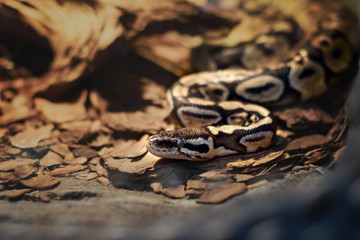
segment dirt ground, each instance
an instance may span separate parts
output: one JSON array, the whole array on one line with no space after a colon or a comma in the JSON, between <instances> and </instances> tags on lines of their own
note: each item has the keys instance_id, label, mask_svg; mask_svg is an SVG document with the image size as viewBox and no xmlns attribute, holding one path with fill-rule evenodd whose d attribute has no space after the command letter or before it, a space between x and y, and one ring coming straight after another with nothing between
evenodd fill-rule
<instances>
[{"instance_id":1,"label":"dirt ground","mask_svg":"<svg viewBox=\"0 0 360 240\"><path fill-rule=\"evenodd\" d=\"M55 191L60 194L71 191L82 192L86 188L88 193L95 193L99 196L88 197L78 200L56 200L49 203L26 201L18 201L14 202L2 201L0 205L0 230L3 239L66 239L70 238L87 239L118 239L123 236L132 235L145 226L154 226L158 223L183 221L203 213L207 213L226 206L232 203L236 200L246 202L258 199L264 196L283 192L287 189L306 186L310 183L313 184L325 176L318 170L312 170L290 175L283 180L276 181L261 187L253 189L244 195L236 197L222 205L199 205L194 200L182 199L170 199L164 196L150 192L138 192L116 188L111 186L104 186L95 181L84 181L71 178L65 179ZM240 207L246 209L246 204ZM2 192L0 196L7 193Z\"/></svg>"}]
</instances>

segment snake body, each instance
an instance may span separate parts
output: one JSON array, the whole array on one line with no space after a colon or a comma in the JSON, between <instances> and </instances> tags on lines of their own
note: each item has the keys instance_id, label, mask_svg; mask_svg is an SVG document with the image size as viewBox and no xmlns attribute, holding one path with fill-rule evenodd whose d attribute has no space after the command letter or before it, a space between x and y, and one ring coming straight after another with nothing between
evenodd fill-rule
<instances>
[{"instance_id":1,"label":"snake body","mask_svg":"<svg viewBox=\"0 0 360 240\"><path fill-rule=\"evenodd\" d=\"M306 100L324 93L331 84L342 79L357 66L357 27L352 14L337 2L331 1L298 1L274 1L276 6L286 13L301 17L296 19L300 26L309 31L305 34L308 38L302 45L298 46L288 59L273 66L249 70L241 69L230 69L200 72L182 77L168 90L168 100L172 110L172 114L184 128L167 131L151 136L146 145L148 150L153 154L165 158L203 161L216 157L240 153L248 153L258 151L269 147L276 140L276 120L268 109L258 104L269 106L301 100ZM283 42L285 38L289 43L293 44L294 24L288 24L288 28L284 28L276 33L272 32L266 35L258 36L248 44L236 46L230 49L239 49L237 57L244 60L245 48L263 38ZM242 67L246 66L246 61L242 61ZM262 2L272 3L270 1L262 0ZM224 58L228 57L225 50ZM291 11L289 5L294 5ZM266 41L261 43L266 47Z\"/></svg>"}]
</instances>

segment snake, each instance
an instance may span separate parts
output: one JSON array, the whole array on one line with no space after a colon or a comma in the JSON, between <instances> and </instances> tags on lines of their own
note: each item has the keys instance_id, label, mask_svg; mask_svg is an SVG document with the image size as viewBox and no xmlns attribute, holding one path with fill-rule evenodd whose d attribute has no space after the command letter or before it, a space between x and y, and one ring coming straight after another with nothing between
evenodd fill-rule
<instances>
[{"instance_id":1,"label":"snake","mask_svg":"<svg viewBox=\"0 0 360 240\"><path fill-rule=\"evenodd\" d=\"M225 48L215 48L211 54L206 55L209 66L207 70L183 76L167 91L167 98L171 111L171 116L183 127L173 130L169 130L150 136L145 146L151 154L162 158L177 159L193 161L204 161L224 156L238 154L245 154L264 150L268 148L276 141L277 120L268 107L307 100L323 94L331 85L339 84L350 75L356 73L358 64L357 35L358 28L356 19L351 11L341 3L337 1L297 0L291 1L282 1L258 0L259 5L254 5L255 1L240 1L239 5L246 9L247 4L248 14L261 14L272 6L288 17L271 22L282 27L271 28L268 33L261 33L246 42ZM267 62L273 56L277 54L284 45L293 47L286 59L269 66L259 67L255 63L263 61L257 55L251 65L251 55L260 51L247 51L257 46ZM300 35L305 40L296 42Z\"/></svg>"}]
</instances>

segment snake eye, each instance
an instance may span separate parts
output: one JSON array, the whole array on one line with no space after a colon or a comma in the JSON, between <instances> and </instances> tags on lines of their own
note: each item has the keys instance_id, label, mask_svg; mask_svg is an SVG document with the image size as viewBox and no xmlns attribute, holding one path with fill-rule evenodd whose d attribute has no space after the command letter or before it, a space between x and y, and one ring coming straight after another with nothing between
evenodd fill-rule
<instances>
[{"instance_id":1,"label":"snake eye","mask_svg":"<svg viewBox=\"0 0 360 240\"><path fill-rule=\"evenodd\" d=\"M184 144L184 141L180 140L176 140L176 145L178 148L182 148Z\"/></svg>"}]
</instances>

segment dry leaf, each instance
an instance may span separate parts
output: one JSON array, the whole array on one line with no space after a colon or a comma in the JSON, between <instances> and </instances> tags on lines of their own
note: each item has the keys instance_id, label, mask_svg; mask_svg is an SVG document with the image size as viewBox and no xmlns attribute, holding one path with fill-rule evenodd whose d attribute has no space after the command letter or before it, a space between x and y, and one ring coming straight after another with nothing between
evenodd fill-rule
<instances>
[{"instance_id":1,"label":"dry leaf","mask_svg":"<svg viewBox=\"0 0 360 240\"><path fill-rule=\"evenodd\" d=\"M203 179L198 179L200 180L188 180L186 184L186 189L205 189L207 185L203 181Z\"/></svg>"},{"instance_id":2,"label":"dry leaf","mask_svg":"<svg viewBox=\"0 0 360 240\"><path fill-rule=\"evenodd\" d=\"M191 189L186 189L186 195L188 195L192 197L197 197L201 196L204 192L204 190L202 189L195 189L189 188Z\"/></svg>"},{"instance_id":3,"label":"dry leaf","mask_svg":"<svg viewBox=\"0 0 360 240\"><path fill-rule=\"evenodd\" d=\"M7 149L7 153L11 155L16 155L20 154L22 150L17 148L15 148L11 147Z\"/></svg>"},{"instance_id":4,"label":"dry leaf","mask_svg":"<svg viewBox=\"0 0 360 240\"><path fill-rule=\"evenodd\" d=\"M17 177L14 173L15 172L0 172L0 182L2 183L6 183L14 180L18 178Z\"/></svg>"},{"instance_id":5,"label":"dry leaf","mask_svg":"<svg viewBox=\"0 0 360 240\"><path fill-rule=\"evenodd\" d=\"M234 175L236 182L243 182L253 178L255 176L248 174L236 174Z\"/></svg>"},{"instance_id":6,"label":"dry leaf","mask_svg":"<svg viewBox=\"0 0 360 240\"><path fill-rule=\"evenodd\" d=\"M89 160L85 157L80 157L74 158L73 154L69 155L66 155L64 159L64 163L71 165L79 164L82 165L80 164L84 164Z\"/></svg>"},{"instance_id":7,"label":"dry leaf","mask_svg":"<svg viewBox=\"0 0 360 240\"><path fill-rule=\"evenodd\" d=\"M163 188L161 191L162 194L167 196L171 198L181 198L185 197L186 193L185 192L185 186L183 185L179 185L175 187L173 187Z\"/></svg>"},{"instance_id":8,"label":"dry leaf","mask_svg":"<svg viewBox=\"0 0 360 240\"><path fill-rule=\"evenodd\" d=\"M91 180L96 178L97 176L98 178L98 174L94 172L89 172L91 173L80 174L75 176L75 178L83 180Z\"/></svg>"},{"instance_id":9,"label":"dry leaf","mask_svg":"<svg viewBox=\"0 0 360 240\"><path fill-rule=\"evenodd\" d=\"M112 169L116 169L121 172L135 174L144 174L146 170L147 170L153 167L161 158L155 156L149 153L146 154L146 155L139 160L135 160L126 158L122 159L116 159L110 158L104 159L104 163L106 167Z\"/></svg>"},{"instance_id":10,"label":"dry leaf","mask_svg":"<svg viewBox=\"0 0 360 240\"><path fill-rule=\"evenodd\" d=\"M62 143L57 143L57 144L50 146L50 149L55 152L64 157L69 154L73 154L72 153L69 149L67 145Z\"/></svg>"},{"instance_id":11,"label":"dry leaf","mask_svg":"<svg viewBox=\"0 0 360 240\"><path fill-rule=\"evenodd\" d=\"M64 175L75 172L83 170L87 168L88 167L84 165L80 165L76 164L78 165L69 165L59 168L57 168L51 171L50 174L51 175L55 176L56 175Z\"/></svg>"},{"instance_id":12,"label":"dry leaf","mask_svg":"<svg viewBox=\"0 0 360 240\"><path fill-rule=\"evenodd\" d=\"M252 165L254 167L261 165L266 164L275 160L279 158L283 155L283 151L280 151L276 152L272 152L262 157L255 161Z\"/></svg>"},{"instance_id":13,"label":"dry leaf","mask_svg":"<svg viewBox=\"0 0 360 240\"><path fill-rule=\"evenodd\" d=\"M247 185L248 190L249 189L258 187L266 184L270 182L269 181L265 179L264 179L262 180L261 180L257 182Z\"/></svg>"},{"instance_id":14,"label":"dry leaf","mask_svg":"<svg viewBox=\"0 0 360 240\"><path fill-rule=\"evenodd\" d=\"M39 176L31 178L32 179L22 180L20 181L23 185L34 189L45 189L49 188L54 187L59 184L60 180L51 176L47 175L39 175Z\"/></svg>"},{"instance_id":15,"label":"dry leaf","mask_svg":"<svg viewBox=\"0 0 360 240\"><path fill-rule=\"evenodd\" d=\"M83 91L80 96L77 102L73 103L54 103L42 98L36 98L34 101L36 109L40 111L44 116L46 118L50 121L56 123L61 123L79 120L86 119L87 115L86 109L84 105L85 101L86 101L87 91Z\"/></svg>"},{"instance_id":16,"label":"dry leaf","mask_svg":"<svg viewBox=\"0 0 360 240\"><path fill-rule=\"evenodd\" d=\"M100 162L100 158L95 158L91 159L88 163L88 166L91 171L96 172L96 168L97 166Z\"/></svg>"},{"instance_id":17,"label":"dry leaf","mask_svg":"<svg viewBox=\"0 0 360 240\"><path fill-rule=\"evenodd\" d=\"M14 173L17 177L21 178L25 178L33 174L37 171L37 167L36 169L33 165L19 165L14 169Z\"/></svg>"},{"instance_id":18,"label":"dry leaf","mask_svg":"<svg viewBox=\"0 0 360 240\"><path fill-rule=\"evenodd\" d=\"M106 186L110 184L110 182L108 178L101 176L99 177L97 177L96 180L100 183Z\"/></svg>"},{"instance_id":19,"label":"dry leaf","mask_svg":"<svg viewBox=\"0 0 360 240\"><path fill-rule=\"evenodd\" d=\"M336 161L343 155L344 151L346 148L347 147L343 147L339 149L333 154L334 161L335 160Z\"/></svg>"},{"instance_id":20,"label":"dry leaf","mask_svg":"<svg viewBox=\"0 0 360 240\"><path fill-rule=\"evenodd\" d=\"M0 138L4 137L8 130L5 128L0 128Z\"/></svg>"},{"instance_id":21,"label":"dry leaf","mask_svg":"<svg viewBox=\"0 0 360 240\"><path fill-rule=\"evenodd\" d=\"M167 124L163 121L168 115L168 111L167 109L154 106L147 106L143 111L129 112L123 112L113 113L107 112L101 115L101 120L103 124L108 126L113 129L120 131L128 130L138 132L143 132L158 131L162 129L167 129Z\"/></svg>"},{"instance_id":22,"label":"dry leaf","mask_svg":"<svg viewBox=\"0 0 360 240\"><path fill-rule=\"evenodd\" d=\"M51 130L55 127L51 124L42 127L36 128L38 129L31 128L27 129L24 131L19 133L14 136L10 136L9 138L12 145L19 148L33 148L37 147L40 141L51 137Z\"/></svg>"},{"instance_id":23,"label":"dry leaf","mask_svg":"<svg viewBox=\"0 0 360 240\"><path fill-rule=\"evenodd\" d=\"M223 168L221 169L216 169L205 172L199 175L201 177L209 181L219 181L224 180L230 178L231 178L232 175L227 173L227 170L228 172L229 168Z\"/></svg>"},{"instance_id":24,"label":"dry leaf","mask_svg":"<svg viewBox=\"0 0 360 240\"><path fill-rule=\"evenodd\" d=\"M75 131L73 130L84 132L92 133L100 131L102 125L100 120L83 120L79 121L74 121L63 123L59 125L59 129L61 129L69 131Z\"/></svg>"},{"instance_id":25,"label":"dry leaf","mask_svg":"<svg viewBox=\"0 0 360 240\"><path fill-rule=\"evenodd\" d=\"M0 171L8 171L12 170L21 165L33 165L39 160L37 159L13 159L15 160L10 160L2 162L0 162Z\"/></svg>"},{"instance_id":26,"label":"dry leaf","mask_svg":"<svg viewBox=\"0 0 360 240\"><path fill-rule=\"evenodd\" d=\"M48 151L48 152L45 156L40 159L40 165L45 167L49 167L62 164L63 162L63 158L59 155L51 151Z\"/></svg>"},{"instance_id":27,"label":"dry leaf","mask_svg":"<svg viewBox=\"0 0 360 240\"><path fill-rule=\"evenodd\" d=\"M162 184L158 182L154 182L150 184L151 189L152 187L153 192L158 193L160 193L162 190Z\"/></svg>"},{"instance_id":28,"label":"dry leaf","mask_svg":"<svg viewBox=\"0 0 360 240\"><path fill-rule=\"evenodd\" d=\"M0 117L0 124L6 125L7 124L17 121L29 118L35 115L37 113L30 106L31 103L27 97L23 95L18 95L10 102L12 103L7 103L0 101L0 108L2 113Z\"/></svg>"},{"instance_id":29,"label":"dry leaf","mask_svg":"<svg viewBox=\"0 0 360 240\"><path fill-rule=\"evenodd\" d=\"M140 156L144 154L147 150L145 146L146 142L150 135L146 134L138 141L132 141L120 142L116 143L113 150L105 155L104 157L109 156L113 157L114 158L131 158Z\"/></svg>"},{"instance_id":30,"label":"dry leaf","mask_svg":"<svg viewBox=\"0 0 360 240\"><path fill-rule=\"evenodd\" d=\"M228 184L221 184L216 188L209 191L205 191L196 201L198 203L219 203L224 201L228 199L233 196L238 195L245 192L247 189L246 185L243 183L232 183Z\"/></svg>"},{"instance_id":31,"label":"dry leaf","mask_svg":"<svg viewBox=\"0 0 360 240\"><path fill-rule=\"evenodd\" d=\"M319 126L328 124L332 124L334 121L334 119L330 117L327 113L322 110L317 108L313 108L305 109L298 107L291 107L293 108L288 108L281 112L276 112L275 115L281 120L286 122L288 128L292 128L294 129L298 128L302 128L307 124L314 124Z\"/></svg>"},{"instance_id":32,"label":"dry leaf","mask_svg":"<svg viewBox=\"0 0 360 240\"><path fill-rule=\"evenodd\" d=\"M51 192L47 192L47 191L45 192L40 192L38 196L41 201L44 202L50 202L55 196L56 198L56 194Z\"/></svg>"},{"instance_id":33,"label":"dry leaf","mask_svg":"<svg viewBox=\"0 0 360 240\"><path fill-rule=\"evenodd\" d=\"M323 144L328 143L331 139L328 137L323 135L317 134L313 134L315 135L309 135L298 138L290 142L286 148L286 150L290 150L305 149L310 147L319 146Z\"/></svg>"},{"instance_id":34,"label":"dry leaf","mask_svg":"<svg viewBox=\"0 0 360 240\"><path fill-rule=\"evenodd\" d=\"M99 176L103 176L107 177L108 176L108 172L107 171L100 163L100 161L96 166L96 172Z\"/></svg>"},{"instance_id":35,"label":"dry leaf","mask_svg":"<svg viewBox=\"0 0 360 240\"><path fill-rule=\"evenodd\" d=\"M331 154L332 152L327 149L323 148L319 148L306 153L305 156L306 161L304 161L304 164L312 164L316 163L321 160L328 158Z\"/></svg>"},{"instance_id":36,"label":"dry leaf","mask_svg":"<svg viewBox=\"0 0 360 240\"><path fill-rule=\"evenodd\" d=\"M76 158L79 157L85 157L89 159L97 157L97 151L93 149L89 148L85 146L81 146L83 147L73 149L72 152Z\"/></svg>"},{"instance_id":37,"label":"dry leaf","mask_svg":"<svg viewBox=\"0 0 360 240\"><path fill-rule=\"evenodd\" d=\"M255 163L255 160L254 159L251 159L247 160L241 160L233 162L231 162L227 164L227 167L239 168L243 168L251 166Z\"/></svg>"},{"instance_id":38,"label":"dry leaf","mask_svg":"<svg viewBox=\"0 0 360 240\"><path fill-rule=\"evenodd\" d=\"M16 199L21 197L27 193L34 191L32 190L34 189L20 189L22 190L17 190L8 195L8 198L11 199Z\"/></svg>"},{"instance_id":39,"label":"dry leaf","mask_svg":"<svg viewBox=\"0 0 360 240\"><path fill-rule=\"evenodd\" d=\"M277 129L276 134L278 136L285 137L283 138L288 138L290 136L294 135L295 133L291 131L279 129Z\"/></svg>"}]
</instances>

